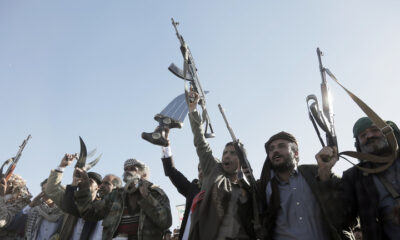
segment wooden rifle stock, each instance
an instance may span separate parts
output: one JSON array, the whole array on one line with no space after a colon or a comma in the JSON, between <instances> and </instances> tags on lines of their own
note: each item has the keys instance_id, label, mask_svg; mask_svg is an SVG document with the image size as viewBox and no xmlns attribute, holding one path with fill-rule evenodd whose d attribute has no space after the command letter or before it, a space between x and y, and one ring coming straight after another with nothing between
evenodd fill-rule
<instances>
[{"instance_id":1,"label":"wooden rifle stock","mask_svg":"<svg viewBox=\"0 0 400 240\"><path fill-rule=\"evenodd\" d=\"M4 176L7 181L9 180L12 174L15 169L18 162L27 143L31 137L31 135L28 135L28 136L23 142L19 148L18 152L17 152L16 156L8 160L3 165L4 167L4 165L9 163L10 162L7 162L11 160L12 163L9 166ZM1 170L0 174L2 178L3 176L3 174Z\"/></svg>"}]
</instances>

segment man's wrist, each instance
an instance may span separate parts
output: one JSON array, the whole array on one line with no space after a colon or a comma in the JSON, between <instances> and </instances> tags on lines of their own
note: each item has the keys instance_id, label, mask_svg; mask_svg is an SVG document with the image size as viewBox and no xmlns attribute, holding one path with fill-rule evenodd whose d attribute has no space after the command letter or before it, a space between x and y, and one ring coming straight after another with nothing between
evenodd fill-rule
<instances>
[{"instance_id":1,"label":"man's wrist","mask_svg":"<svg viewBox=\"0 0 400 240\"><path fill-rule=\"evenodd\" d=\"M61 166L59 166L54 170L61 173L63 173L65 169L65 167Z\"/></svg>"},{"instance_id":2,"label":"man's wrist","mask_svg":"<svg viewBox=\"0 0 400 240\"><path fill-rule=\"evenodd\" d=\"M172 156L172 152L170 146L166 146L168 147L162 147L162 150L163 158L167 158Z\"/></svg>"},{"instance_id":3,"label":"man's wrist","mask_svg":"<svg viewBox=\"0 0 400 240\"><path fill-rule=\"evenodd\" d=\"M318 174L317 179L319 179L321 181L326 181L330 179L332 175L331 169L318 169Z\"/></svg>"}]
</instances>

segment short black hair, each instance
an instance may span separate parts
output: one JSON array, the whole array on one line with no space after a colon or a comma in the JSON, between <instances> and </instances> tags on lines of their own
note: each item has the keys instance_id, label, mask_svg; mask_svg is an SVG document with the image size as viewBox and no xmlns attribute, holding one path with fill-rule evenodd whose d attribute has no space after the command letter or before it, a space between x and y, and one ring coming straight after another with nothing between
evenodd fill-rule
<instances>
[{"instance_id":1,"label":"short black hair","mask_svg":"<svg viewBox=\"0 0 400 240\"><path fill-rule=\"evenodd\" d=\"M234 142L232 141L227 143L226 142L225 148L229 146L234 146Z\"/></svg>"}]
</instances>

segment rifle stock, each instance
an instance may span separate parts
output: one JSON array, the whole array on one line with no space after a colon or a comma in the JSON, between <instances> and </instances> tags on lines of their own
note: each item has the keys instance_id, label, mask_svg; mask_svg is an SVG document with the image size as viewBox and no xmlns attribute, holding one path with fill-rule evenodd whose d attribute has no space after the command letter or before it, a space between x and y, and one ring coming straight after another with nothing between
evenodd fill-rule
<instances>
[{"instance_id":1,"label":"rifle stock","mask_svg":"<svg viewBox=\"0 0 400 240\"><path fill-rule=\"evenodd\" d=\"M28 135L28 136L23 142L19 148L19 149L15 157L11 158L11 163L9 163L9 166L5 174L3 176L2 169L0 173L1 178L4 177L8 181L10 178L12 174L15 169L18 162L27 143L31 137L31 135ZM9 161L8 159L7 161ZM4 167L4 164L3 165Z\"/></svg>"}]
</instances>

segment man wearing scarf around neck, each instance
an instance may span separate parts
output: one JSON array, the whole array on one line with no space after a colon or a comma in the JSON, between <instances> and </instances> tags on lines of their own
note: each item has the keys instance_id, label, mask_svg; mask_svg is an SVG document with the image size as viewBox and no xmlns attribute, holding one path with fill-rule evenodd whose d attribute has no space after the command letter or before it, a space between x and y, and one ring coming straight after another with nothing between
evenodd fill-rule
<instances>
[{"instance_id":1,"label":"man wearing scarf around neck","mask_svg":"<svg viewBox=\"0 0 400 240\"><path fill-rule=\"evenodd\" d=\"M328 147L323 148L316 156L318 165L313 164L309 165L298 165L299 159L298 145L294 136L286 132L279 132L271 137L265 144L265 148L267 155L262 171L260 182L260 192L263 208L263 223L266 239L284 240L288 239L333 240L337 240L346 238L340 229L344 217L340 215L341 209L339 194L340 192L340 179L332 174L331 169L337 160L337 156L336 149Z\"/></svg>"},{"instance_id":2,"label":"man wearing scarf around neck","mask_svg":"<svg viewBox=\"0 0 400 240\"><path fill-rule=\"evenodd\" d=\"M188 94L195 100L189 103L189 117L192 130L194 137L194 144L196 148L203 174L202 186L201 191L195 198L192 204L190 221L191 223L189 237L192 240L198 240L215 239L219 240L232 239L239 239L244 240L249 239L253 239L252 212L250 196L247 191L245 186L239 181L238 174L240 167L239 159L236 153L232 142L226 144L222 156L222 162L215 158L209 145L204 136L204 132L200 116L196 109L199 100L197 93L192 91Z\"/></svg>"},{"instance_id":3,"label":"man wearing scarf around neck","mask_svg":"<svg viewBox=\"0 0 400 240\"><path fill-rule=\"evenodd\" d=\"M55 204L44 192L47 182L46 178L41 184L42 192L35 197L30 204L25 207L20 213L16 215L14 220L14 224L21 227L25 225L25 239L30 240L39 240L50 239L57 234L61 226L64 214Z\"/></svg>"}]
</instances>

